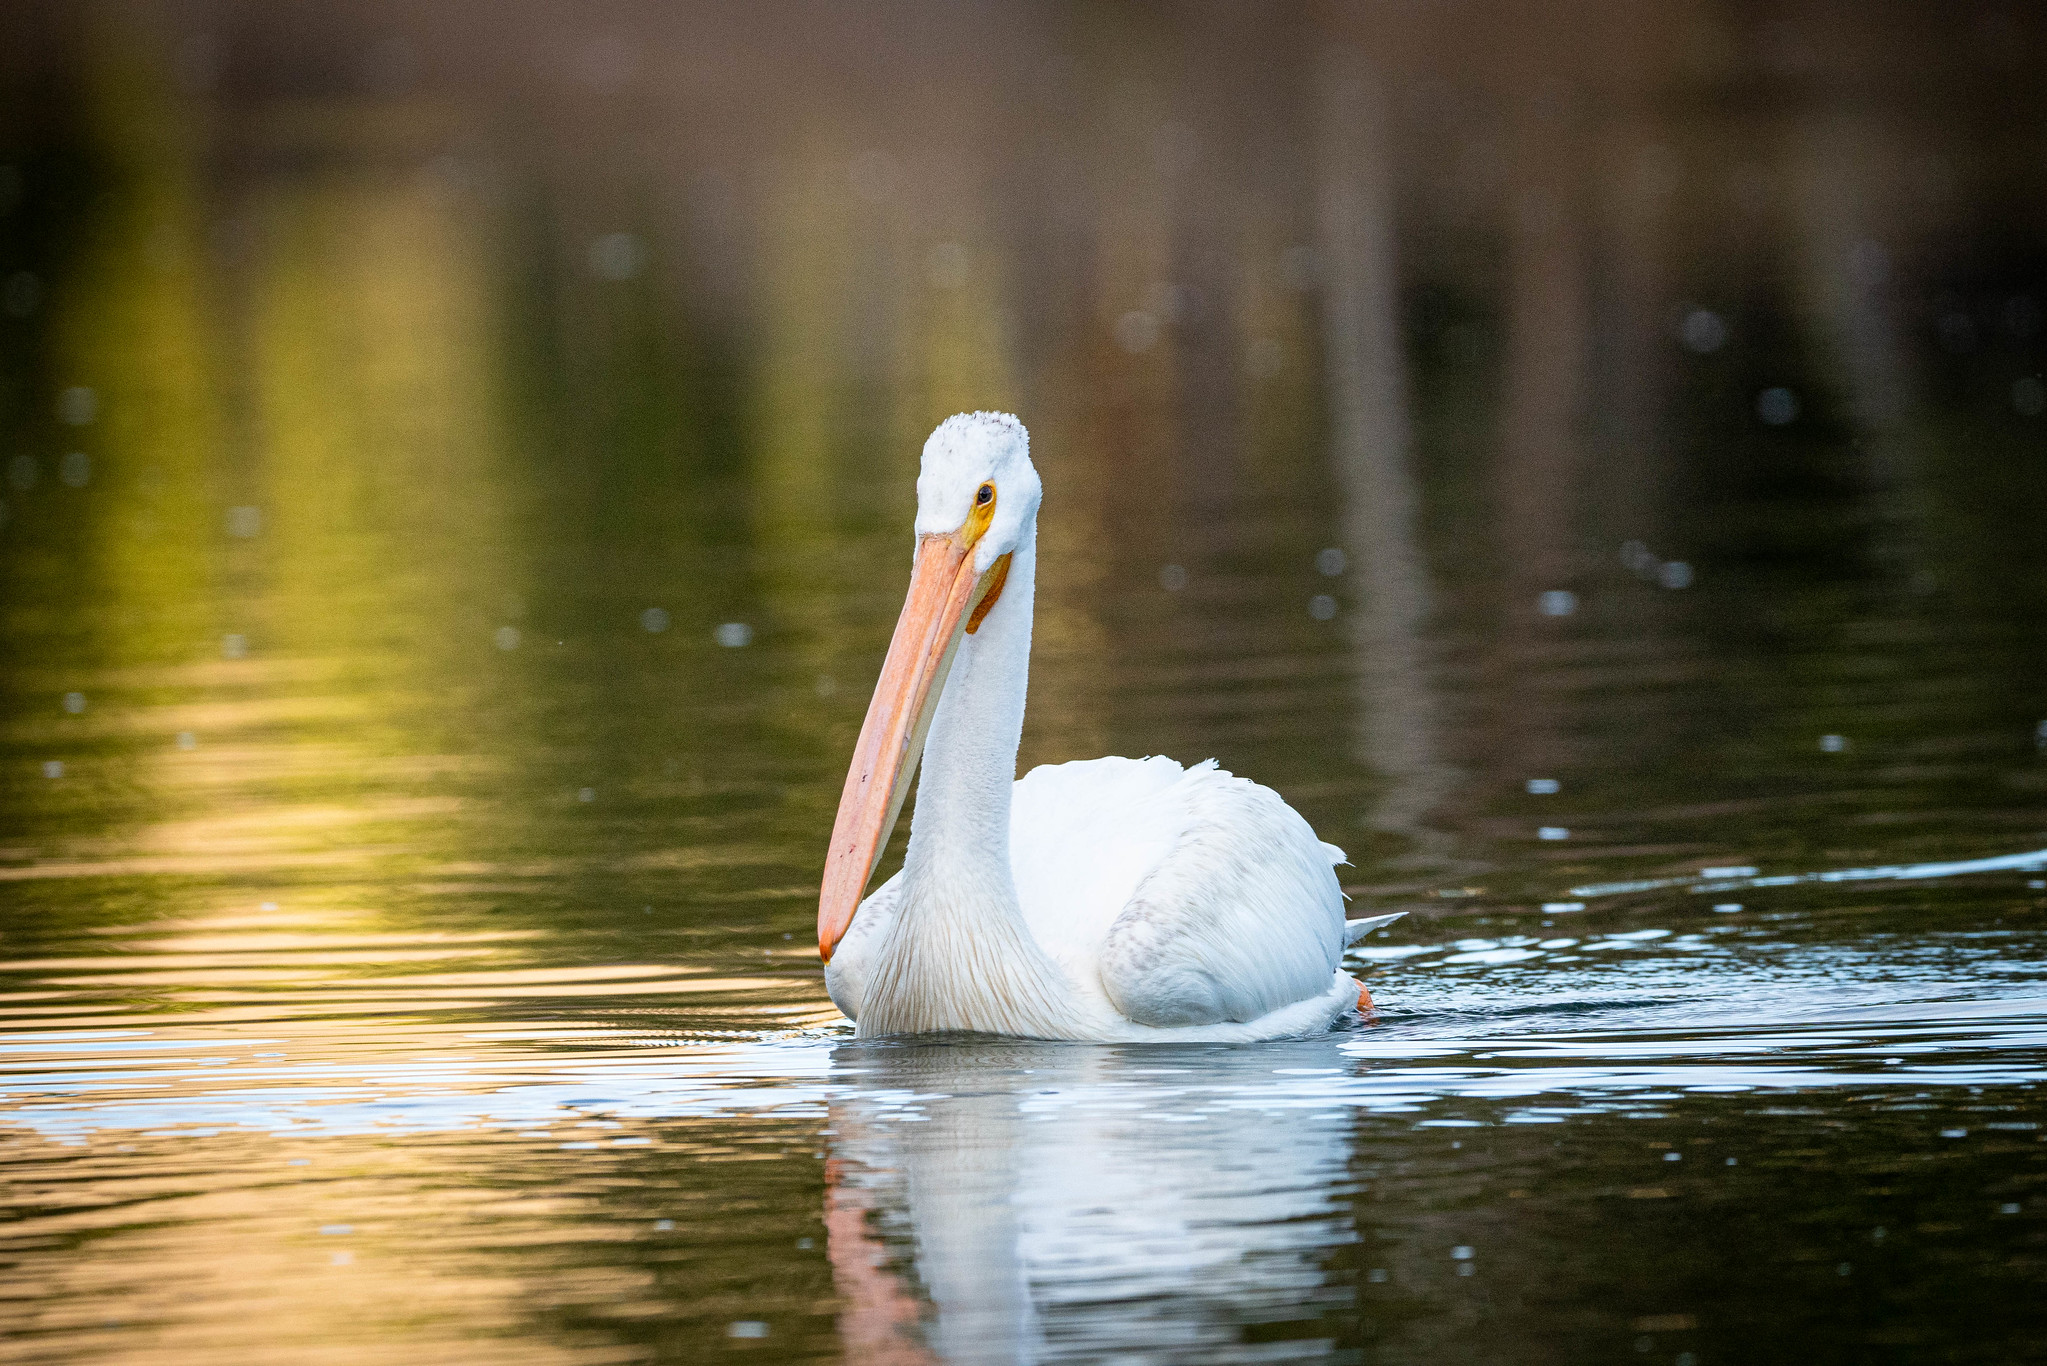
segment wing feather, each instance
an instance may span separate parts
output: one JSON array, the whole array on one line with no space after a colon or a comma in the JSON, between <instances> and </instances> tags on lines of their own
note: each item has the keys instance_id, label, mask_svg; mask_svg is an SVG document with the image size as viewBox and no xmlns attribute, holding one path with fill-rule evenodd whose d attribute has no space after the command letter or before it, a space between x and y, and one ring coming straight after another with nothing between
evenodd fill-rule
<instances>
[{"instance_id":1,"label":"wing feather","mask_svg":"<svg viewBox=\"0 0 2047 1366\"><path fill-rule=\"evenodd\" d=\"M1344 941L1347 946L1356 944L1373 931L1391 924L1404 916L1407 912L1396 912L1346 921L1344 927Z\"/></svg>"},{"instance_id":2,"label":"wing feather","mask_svg":"<svg viewBox=\"0 0 2047 1366\"><path fill-rule=\"evenodd\" d=\"M1328 991L1344 940L1343 897L1331 864L1333 847L1320 843L1306 821L1270 789L1202 764L1187 772L1170 795L1183 806L1183 822L1167 853L1140 883L1109 928L1098 958L1102 985L1116 1009L1137 1023L1165 1027L1248 1021Z\"/></svg>"}]
</instances>

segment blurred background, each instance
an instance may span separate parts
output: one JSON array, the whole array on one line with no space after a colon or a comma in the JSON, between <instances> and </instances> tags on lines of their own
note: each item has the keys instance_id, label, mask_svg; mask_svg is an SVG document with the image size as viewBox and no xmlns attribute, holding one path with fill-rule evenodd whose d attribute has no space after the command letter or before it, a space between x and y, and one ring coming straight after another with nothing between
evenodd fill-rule
<instances>
[{"instance_id":1,"label":"blurred background","mask_svg":"<svg viewBox=\"0 0 2047 1366\"><path fill-rule=\"evenodd\" d=\"M1349 854L1355 903L1451 921L1578 911L1588 884L2009 855L2047 842L2047 18L2023 3L934 3L13 2L0 17L0 917L9 1023L25 1031L178 1029L361 1061L490 1035L515 1064L631 1023L633 1045L837 1027L809 943L825 834L906 578L918 448L946 414L996 407L1022 416L1047 490L1025 765L1112 753L1208 758L1275 787ZM115 1352L82 1288L46 1301L37 1360ZM161 1233L93 1273L141 1298L194 1247ZM2017 876L1953 903L1967 925L2041 901ZM551 1329L566 1361L606 1335L572 1293ZM515 1284L453 1314L471 1327L523 1314ZM238 1339L229 1314L175 1342L218 1361Z\"/></svg>"},{"instance_id":2,"label":"blurred background","mask_svg":"<svg viewBox=\"0 0 2047 1366\"><path fill-rule=\"evenodd\" d=\"M597 856L611 822L751 810L780 841L823 824L895 601L920 439L949 412L995 406L1024 416L1048 484L1046 582L1026 763L1103 752L1209 754L1296 792L1378 871L1479 857L1527 775L1655 784L1688 770L1696 799L1736 800L1851 766L1819 758L1821 734L1904 743L1937 711L1944 758L1892 781L1937 785L1956 749L2030 750L2043 675L2043 284L2042 27L2025 6L1661 6L1317 5L17 5L6 23L0 234L6 485L0 568L11 855L234 860L353 856L387 819L428 840L415 857ZM476 789L601 795L600 812L462 808ZM807 878L817 856L800 838L774 859Z\"/></svg>"},{"instance_id":3,"label":"blurred background","mask_svg":"<svg viewBox=\"0 0 2047 1366\"><path fill-rule=\"evenodd\" d=\"M1523 779L1565 776L1722 802L1831 781L1856 761L1818 741L1893 748L1846 786L1939 787L1963 754L2034 748L2047 586L2042 27L2027 8L1453 5L167 5L17 5L7 23L0 232L6 485L0 561L11 859L167 857L193 873L355 856L398 830L413 859L603 858L615 824L747 813L790 879L806 878L895 603L920 440L947 413L988 406L1022 414L1047 480L1045 591L1025 763L1110 752L1215 755L1294 794L1377 874L1450 871L1526 820ZM2010 781L1867 801L2006 806ZM1610 843L1654 840L1652 810L1602 810ZM1806 832L1842 845L1860 812Z\"/></svg>"}]
</instances>

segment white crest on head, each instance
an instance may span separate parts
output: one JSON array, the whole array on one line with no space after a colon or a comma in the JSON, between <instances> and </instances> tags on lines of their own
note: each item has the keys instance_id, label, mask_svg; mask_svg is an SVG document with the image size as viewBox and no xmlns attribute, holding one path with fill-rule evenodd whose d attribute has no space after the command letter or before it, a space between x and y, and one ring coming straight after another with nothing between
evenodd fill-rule
<instances>
[{"instance_id":1,"label":"white crest on head","mask_svg":"<svg viewBox=\"0 0 2047 1366\"><path fill-rule=\"evenodd\" d=\"M1034 520L1043 489L1028 454L1029 436L1023 424L1011 414L985 411L951 416L936 428L924 445L917 486L918 506L915 531L920 535L945 535L957 531L970 516L978 489L986 482L995 484L996 511L977 549L975 566L984 572L998 556L1014 550Z\"/></svg>"}]
</instances>

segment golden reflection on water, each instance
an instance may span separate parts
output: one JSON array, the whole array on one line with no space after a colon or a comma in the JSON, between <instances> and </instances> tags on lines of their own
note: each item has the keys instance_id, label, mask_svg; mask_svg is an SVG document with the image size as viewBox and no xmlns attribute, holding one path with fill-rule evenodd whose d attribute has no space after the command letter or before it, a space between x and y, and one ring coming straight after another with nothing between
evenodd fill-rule
<instances>
[{"instance_id":1,"label":"golden reflection on water","mask_svg":"<svg viewBox=\"0 0 2047 1366\"><path fill-rule=\"evenodd\" d=\"M180 657L207 625L205 618L222 569L211 501L226 451L220 321L210 308L203 250L205 194L198 169L203 137L193 106L170 90L166 74L133 34L111 25L86 76L83 135L118 187L104 199L84 233L74 267L52 287L49 371L60 386L92 390L94 418L78 435L103 495L82 539L81 573L59 590L59 601L93 623L96 661L103 669Z\"/></svg>"}]
</instances>

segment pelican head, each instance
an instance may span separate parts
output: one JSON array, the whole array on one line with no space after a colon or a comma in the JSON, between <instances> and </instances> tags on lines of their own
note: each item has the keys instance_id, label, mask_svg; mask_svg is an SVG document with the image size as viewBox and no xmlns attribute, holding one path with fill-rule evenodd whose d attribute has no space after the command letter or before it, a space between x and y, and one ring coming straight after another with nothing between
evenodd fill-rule
<instances>
[{"instance_id":1,"label":"pelican head","mask_svg":"<svg viewBox=\"0 0 2047 1366\"><path fill-rule=\"evenodd\" d=\"M921 756L925 737L962 636L976 631L1003 591L1011 555L1033 527L1043 488L1028 455L1028 434L1019 419L1005 413L980 412L947 418L924 444L917 486L916 547L912 579L855 751L835 822L821 889L818 947L827 962L852 921L878 858L893 828Z\"/></svg>"}]
</instances>

